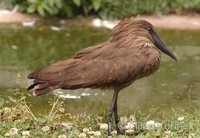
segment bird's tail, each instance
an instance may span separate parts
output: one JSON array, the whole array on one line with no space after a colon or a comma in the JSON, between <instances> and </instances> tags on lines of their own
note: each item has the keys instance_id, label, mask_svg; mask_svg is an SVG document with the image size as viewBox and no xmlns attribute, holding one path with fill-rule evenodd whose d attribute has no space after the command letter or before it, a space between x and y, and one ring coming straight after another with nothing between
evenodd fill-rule
<instances>
[{"instance_id":1,"label":"bird's tail","mask_svg":"<svg viewBox=\"0 0 200 138\"><path fill-rule=\"evenodd\" d=\"M28 87L27 90L35 89L34 90L34 91L33 95L36 96L42 95L56 89L56 86L51 85L48 81L42 81L38 79L35 79L33 84Z\"/></svg>"}]
</instances>

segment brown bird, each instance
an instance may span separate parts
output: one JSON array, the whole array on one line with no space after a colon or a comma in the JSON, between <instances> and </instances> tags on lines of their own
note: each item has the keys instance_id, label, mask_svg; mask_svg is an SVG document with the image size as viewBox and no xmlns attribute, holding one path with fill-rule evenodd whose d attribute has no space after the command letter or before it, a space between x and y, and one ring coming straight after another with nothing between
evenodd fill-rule
<instances>
[{"instance_id":1,"label":"brown bird","mask_svg":"<svg viewBox=\"0 0 200 138\"><path fill-rule=\"evenodd\" d=\"M120 134L120 129L118 125L119 121L118 119L117 106L118 93L124 88L130 85L136 80L149 75L155 72L159 68L160 60L160 56L159 49L166 54L175 60L177 60L175 56L166 46L160 37L156 33L152 24L144 20L125 19L115 26L111 33L109 40L105 42L86 48L82 50L75 54L72 58L54 63L42 69L36 71L28 75L28 79L34 79L34 83L27 89L29 90L34 89L34 95L36 96L44 94L56 89L68 89L89 88L112 89L114 90L114 95L110 107L108 115L109 115L108 124L108 135L112 134L111 133L111 129L112 117L114 111L115 122L117 133Z\"/></svg>"}]
</instances>

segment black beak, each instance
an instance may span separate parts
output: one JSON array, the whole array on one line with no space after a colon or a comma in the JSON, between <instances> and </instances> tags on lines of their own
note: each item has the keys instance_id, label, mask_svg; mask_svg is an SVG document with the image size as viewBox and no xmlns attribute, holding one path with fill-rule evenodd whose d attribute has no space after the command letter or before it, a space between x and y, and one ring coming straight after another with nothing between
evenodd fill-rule
<instances>
[{"instance_id":1,"label":"black beak","mask_svg":"<svg viewBox=\"0 0 200 138\"><path fill-rule=\"evenodd\" d=\"M175 55L169 50L163 41L157 34L157 33L153 31L152 33L151 31L151 34L157 48L159 49L164 53L173 59L177 61L177 59Z\"/></svg>"}]
</instances>

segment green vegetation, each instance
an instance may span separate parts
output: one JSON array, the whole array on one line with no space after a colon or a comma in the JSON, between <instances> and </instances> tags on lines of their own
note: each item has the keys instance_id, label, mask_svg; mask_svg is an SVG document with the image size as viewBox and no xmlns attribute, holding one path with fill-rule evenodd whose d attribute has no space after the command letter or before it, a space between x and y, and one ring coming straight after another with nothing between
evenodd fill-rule
<instances>
[{"instance_id":1,"label":"green vegetation","mask_svg":"<svg viewBox=\"0 0 200 138\"><path fill-rule=\"evenodd\" d=\"M48 113L41 115L35 116L31 110L31 105L26 102L26 97L22 95L16 99L11 97L6 101L0 97L0 137L4 137L4 136L17 138L22 137L38 137L51 138L49 137L57 138L74 138L72 137L86 138L91 136L100 138L107 137L107 115L106 113L100 116L97 116L85 114L80 114L74 116L67 112L63 105L63 99L56 99L55 101L51 101L50 103L52 107ZM174 111L172 115L164 116L163 115L162 119L154 118L154 114L158 114L155 109L150 115L144 115L140 112L136 113L133 115L127 114L128 117L124 116L121 117L119 125L124 134L119 137L122 138L127 138L131 135L136 135L136 138L149 138L158 137L156 138L164 137L168 138L171 137L175 138L181 137L194 138L200 136L200 122L199 124L200 116L200 112L193 108L188 111ZM115 130L111 135L116 136ZM155 119L157 121L152 121Z\"/></svg>"},{"instance_id":2,"label":"green vegetation","mask_svg":"<svg viewBox=\"0 0 200 138\"><path fill-rule=\"evenodd\" d=\"M80 15L94 15L99 16L102 18L123 18L140 14L158 14L177 13L179 14L189 12L187 11L198 12L200 11L200 0L189 0L191 1L185 0L142 0L100 0L67 0L69 1L63 0L3 0L0 5L0 7L6 7L10 8L18 3L21 11L29 13L38 13L43 16L50 17L48 16L53 16L70 17Z\"/></svg>"}]
</instances>

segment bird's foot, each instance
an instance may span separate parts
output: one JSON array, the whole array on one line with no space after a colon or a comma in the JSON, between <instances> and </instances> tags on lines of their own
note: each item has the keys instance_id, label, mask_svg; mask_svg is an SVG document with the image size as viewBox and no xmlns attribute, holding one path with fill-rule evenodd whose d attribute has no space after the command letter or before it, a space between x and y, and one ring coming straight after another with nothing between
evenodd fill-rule
<instances>
[{"instance_id":1,"label":"bird's foot","mask_svg":"<svg viewBox=\"0 0 200 138\"><path fill-rule=\"evenodd\" d=\"M122 134L121 130L117 129L116 128L117 134L117 135L121 135Z\"/></svg>"},{"instance_id":2,"label":"bird's foot","mask_svg":"<svg viewBox=\"0 0 200 138\"><path fill-rule=\"evenodd\" d=\"M108 136L112 136L111 135L112 124L110 120L109 119L108 126Z\"/></svg>"}]
</instances>

